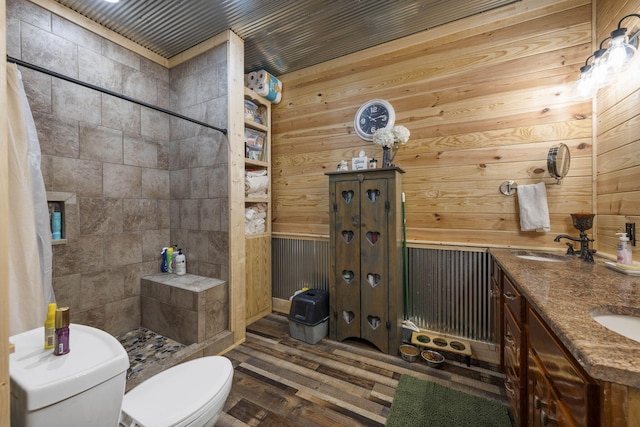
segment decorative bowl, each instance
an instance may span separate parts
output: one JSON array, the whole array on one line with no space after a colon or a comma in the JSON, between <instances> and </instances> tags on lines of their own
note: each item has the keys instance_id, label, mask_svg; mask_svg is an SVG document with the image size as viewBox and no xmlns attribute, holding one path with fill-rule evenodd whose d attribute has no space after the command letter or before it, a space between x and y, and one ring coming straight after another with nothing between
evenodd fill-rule
<instances>
[{"instance_id":1,"label":"decorative bowl","mask_svg":"<svg viewBox=\"0 0 640 427\"><path fill-rule=\"evenodd\" d=\"M445 357L440 353L435 351L429 350L424 350L420 353L422 358L427 365L431 367L437 368L441 367L445 359Z\"/></svg>"},{"instance_id":2,"label":"decorative bowl","mask_svg":"<svg viewBox=\"0 0 640 427\"><path fill-rule=\"evenodd\" d=\"M399 347L399 350L402 358L406 361L410 362L414 362L417 358L419 353L420 353L417 347L410 345L404 344Z\"/></svg>"}]
</instances>

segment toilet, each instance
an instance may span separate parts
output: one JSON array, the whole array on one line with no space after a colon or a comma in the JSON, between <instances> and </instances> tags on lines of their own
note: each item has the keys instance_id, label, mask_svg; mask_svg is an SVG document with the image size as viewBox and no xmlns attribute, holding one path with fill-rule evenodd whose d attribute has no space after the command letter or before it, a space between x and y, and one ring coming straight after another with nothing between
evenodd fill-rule
<instances>
[{"instance_id":1,"label":"toilet","mask_svg":"<svg viewBox=\"0 0 640 427\"><path fill-rule=\"evenodd\" d=\"M10 342L15 345L15 352L9 356L11 387L11 426L16 427L41 427L50 426L83 427L89 426L98 427L194 427L213 426L218 418L231 389L233 368L228 358L217 356L202 357L172 367L152 377L125 394L126 374L129 367L128 355L117 339L102 330L78 324L70 324L70 352L62 356L55 356L52 350L44 350L44 329L39 328L10 337Z\"/></svg>"}]
</instances>

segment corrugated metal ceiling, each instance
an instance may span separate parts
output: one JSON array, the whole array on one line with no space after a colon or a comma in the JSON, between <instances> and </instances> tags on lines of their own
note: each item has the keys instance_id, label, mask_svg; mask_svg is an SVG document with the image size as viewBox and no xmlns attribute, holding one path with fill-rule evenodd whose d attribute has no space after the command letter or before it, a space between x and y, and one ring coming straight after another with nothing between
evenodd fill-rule
<instances>
[{"instance_id":1,"label":"corrugated metal ceiling","mask_svg":"<svg viewBox=\"0 0 640 427\"><path fill-rule=\"evenodd\" d=\"M56 0L61 4L148 49L168 59L228 29L232 30L245 41L245 72L264 68L276 76L297 70L476 14L520 0L123 0L115 4L100 0Z\"/></svg>"}]
</instances>

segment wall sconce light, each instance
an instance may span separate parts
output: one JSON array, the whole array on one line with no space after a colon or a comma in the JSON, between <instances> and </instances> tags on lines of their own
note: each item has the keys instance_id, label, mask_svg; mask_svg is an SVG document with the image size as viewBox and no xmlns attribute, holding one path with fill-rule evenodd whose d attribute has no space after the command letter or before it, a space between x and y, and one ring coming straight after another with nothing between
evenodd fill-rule
<instances>
[{"instance_id":1,"label":"wall sconce light","mask_svg":"<svg viewBox=\"0 0 640 427\"><path fill-rule=\"evenodd\" d=\"M631 14L624 17L619 21L618 28L611 33L611 45L607 51L605 60L609 71L614 73L621 70L631 59L635 54L637 50L637 47L630 43L629 39L626 35L627 28L621 27L622 21L629 17L635 17L640 18L640 14ZM638 32L633 36L636 46L638 42L637 38Z\"/></svg>"},{"instance_id":2,"label":"wall sconce light","mask_svg":"<svg viewBox=\"0 0 640 427\"><path fill-rule=\"evenodd\" d=\"M596 91L594 87L591 82L592 75L591 71L593 66L587 62L594 57L594 55L590 55L585 62L585 65L580 68L581 73L575 88L576 92L580 98L590 98L594 95Z\"/></svg>"},{"instance_id":3,"label":"wall sconce light","mask_svg":"<svg viewBox=\"0 0 640 427\"><path fill-rule=\"evenodd\" d=\"M623 71L630 63L637 51L639 31L629 38L626 34L627 28L621 27L623 21L630 17L635 17L640 18L640 14L631 14L625 16L619 21L617 29L612 32L610 37L605 38L600 44L599 49L586 59L584 66L580 68L581 73L575 87L578 97L587 98L594 96L597 90L613 82L619 73ZM605 42L609 41L609 48L604 48ZM591 65L588 61L593 58Z\"/></svg>"}]
</instances>

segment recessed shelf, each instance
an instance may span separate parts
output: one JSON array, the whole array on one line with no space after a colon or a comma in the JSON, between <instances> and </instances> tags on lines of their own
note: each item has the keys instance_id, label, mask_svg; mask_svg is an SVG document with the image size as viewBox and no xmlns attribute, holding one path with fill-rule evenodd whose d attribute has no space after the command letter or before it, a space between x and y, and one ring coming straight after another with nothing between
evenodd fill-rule
<instances>
[{"instance_id":1,"label":"recessed shelf","mask_svg":"<svg viewBox=\"0 0 640 427\"><path fill-rule=\"evenodd\" d=\"M63 192L46 192L50 216L53 211L60 212L61 220L61 239L52 239L51 243L52 246L59 245L67 244L67 237L68 229L67 220L71 205L76 205L76 197L75 193Z\"/></svg>"}]
</instances>

